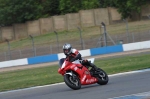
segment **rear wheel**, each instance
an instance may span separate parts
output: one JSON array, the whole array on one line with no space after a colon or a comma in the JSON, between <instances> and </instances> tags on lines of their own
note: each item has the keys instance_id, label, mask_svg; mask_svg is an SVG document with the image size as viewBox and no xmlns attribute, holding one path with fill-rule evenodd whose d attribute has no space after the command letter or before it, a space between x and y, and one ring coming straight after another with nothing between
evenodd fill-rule
<instances>
[{"instance_id":1,"label":"rear wheel","mask_svg":"<svg viewBox=\"0 0 150 99\"><path fill-rule=\"evenodd\" d=\"M107 73L103 70L99 68L98 69L96 76L98 80L98 82L97 83L101 85L106 85L108 83L109 79Z\"/></svg>"},{"instance_id":2,"label":"rear wheel","mask_svg":"<svg viewBox=\"0 0 150 99\"><path fill-rule=\"evenodd\" d=\"M73 74L73 75L66 74L65 76L64 74L64 80L67 86L71 88L72 89L77 90L81 88L81 84L79 79L77 75Z\"/></svg>"}]
</instances>

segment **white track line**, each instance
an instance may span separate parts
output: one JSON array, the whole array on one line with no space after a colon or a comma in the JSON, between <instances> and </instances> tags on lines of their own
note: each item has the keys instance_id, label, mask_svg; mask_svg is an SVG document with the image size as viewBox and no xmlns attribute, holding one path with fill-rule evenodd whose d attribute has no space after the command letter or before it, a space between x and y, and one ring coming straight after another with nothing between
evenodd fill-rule
<instances>
[{"instance_id":1,"label":"white track line","mask_svg":"<svg viewBox=\"0 0 150 99\"><path fill-rule=\"evenodd\" d=\"M150 91L148 92L146 92L134 94L122 96L110 98L108 99L148 99L150 96ZM135 97L137 98L134 98Z\"/></svg>"},{"instance_id":2,"label":"white track line","mask_svg":"<svg viewBox=\"0 0 150 99\"><path fill-rule=\"evenodd\" d=\"M13 92L21 91L28 90L32 89L41 88L52 86L64 84L64 82L60 83L52 84L49 85L39 86L27 88L15 90L8 91L2 92L0 92L0 94L8 93ZM120 73L116 74L108 75L110 77L123 75L136 73L143 72L150 71L150 67L149 69L140 70L128 72Z\"/></svg>"},{"instance_id":3,"label":"white track line","mask_svg":"<svg viewBox=\"0 0 150 99\"><path fill-rule=\"evenodd\" d=\"M142 72L150 71L150 67L149 69L146 69L134 71L126 72L120 73L109 75L109 77L116 76L124 75L129 74L137 73Z\"/></svg>"}]
</instances>

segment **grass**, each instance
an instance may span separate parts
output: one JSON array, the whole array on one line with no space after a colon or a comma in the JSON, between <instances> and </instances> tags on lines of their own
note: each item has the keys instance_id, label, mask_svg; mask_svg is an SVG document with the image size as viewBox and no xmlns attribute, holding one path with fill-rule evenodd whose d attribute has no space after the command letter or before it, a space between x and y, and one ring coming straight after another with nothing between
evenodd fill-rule
<instances>
[{"instance_id":1,"label":"grass","mask_svg":"<svg viewBox=\"0 0 150 99\"><path fill-rule=\"evenodd\" d=\"M35 46L53 45L57 45L57 41L56 36L54 32L50 33L49 33L41 35L34 37ZM76 29L67 31L59 31L58 33L59 41L63 44L67 42L73 41L74 40L78 41L80 37L79 31L76 27ZM150 24L150 20L145 20L147 21L142 21L130 22L128 23L129 31L130 32L140 33L140 32L149 30ZM101 26L96 26L94 27L83 28L81 29L82 33L82 36L84 40L91 39L97 37L99 37L102 32L103 34L103 29L99 27ZM10 49L12 50L16 50L28 48L32 48L32 45L31 40L28 36L28 38L19 39L19 40L10 41ZM119 23L115 24L106 26L107 30L108 33L112 35L123 34L121 33L126 33L126 24L124 23ZM8 46L6 42L0 44L0 52L4 52L8 50Z\"/></svg>"},{"instance_id":2,"label":"grass","mask_svg":"<svg viewBox=\"0 0 150 99\"><path fill-rule=\"evenodd\" d=\"M57 69L58 71L58 66L47 66L49 67L44 67L38 68L15 71L8 72L4 72L0 73L0 91L5 91L17 89L31 87L35 86L51 84L61 82L63 82L63 78L59 73L58 75ZM149 58L150 60L150 55L141 55L139 56L127 56L120 58L116 58L101 60L96 60L95 63L96 65L104 70L109 74L113 74L117 73L130 71L143 69L150 68L150 63Z\"/></svg>"}]
</instances>

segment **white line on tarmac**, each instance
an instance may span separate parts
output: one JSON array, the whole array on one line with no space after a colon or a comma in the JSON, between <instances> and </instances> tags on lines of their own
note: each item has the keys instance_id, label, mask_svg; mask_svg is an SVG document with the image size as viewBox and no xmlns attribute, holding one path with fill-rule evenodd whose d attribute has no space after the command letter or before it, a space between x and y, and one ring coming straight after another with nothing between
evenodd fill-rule
<instances>
[{"instance_id":1,"label":"white line on tarmac","mask_svg":"<svg viewBox=\"0 0 150 99\"><path fill-rule=\"evenodd\" d=\"M109 75L109 77L116 76L124 75L129 74L137 73L142 72L150 71L150 67L149 69L146 69L134 71L126 72L120 73Z\"/></svg>"},{"instance_id":2,"label":"white line on tarmac","mask_svg":"<svg viewBox=\"0 0 150 99\"><path fill-rule=\"evenodd\" d=\"M60 83L52 84L49 85L39 86L27 88L21 89L13 90L2 92L0 92L0 94L8 93L15 92L28 90L33 89L42 88L51 86L64 84L64 82Z\"/></svg>"},{"instance_id":3,"label":"white line on tarmac","mask_svg":"<svg viewBox=\"0 0 150 99\"><path fill-rule=\"evenodd\" d=\"M148 92L146 92L134 94L122 96L110 98L108 99L149 99L150 95L150 91Z\"/></svg>"},{"instance_id":4,"label":"white line on tarmac","mask_svg":"<svg viewBox=\"0 0 150 99\"><path fill-rule=\"evenodd\" d=\"M39 88L42 88L51 86L64 84L64 82L60 83L52 84L49 85L39 86L27 88L15 90L7 91L4 92L0 92L0 94L9 93L14 92L27 90ZM128 72L120 73L109 75L108 76L110 77L123 75L136 73L143 72L150 71L150 67L149 69L140 70Z\"/></svg>"}]
</instances>

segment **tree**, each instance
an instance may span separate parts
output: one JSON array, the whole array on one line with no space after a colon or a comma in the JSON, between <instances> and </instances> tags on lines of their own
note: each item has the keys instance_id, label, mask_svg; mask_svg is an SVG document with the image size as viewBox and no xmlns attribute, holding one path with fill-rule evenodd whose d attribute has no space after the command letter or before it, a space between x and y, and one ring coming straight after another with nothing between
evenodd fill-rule
<instances>
[{"instance_id":1,"label":"tree","mask_svg":"<svg viewBox=\"0 0 150 99\"><path fill-rule=\"evenodd\" d=\"M60 0L60 4L59 2L60 6L59 4L59 9L62 14L71 13L78 12L79 10L83 10L84 8L84 10L88 9L92 9L100 7L99 6L99 0Z\"/></svg>"},{"instance_id":2,"label":"tree","mask_svg":"<svg viewBox=\"0 0 150 99\"><path fill-rule=\"evenodd\" d=\"M0 0L0 25L3 26L8 26L13 24L14 23L21 23L25 22L29 20L32 20L40 18L42 15L42 13L41 13L43 9L41 5L41 0Z\"/></svg>"},{"instance_id":3,"label":"tree","mask_svg":"<svg viewBox=\"0 0 150 99\"><path fill-rule=\"evenodd\" d=\"M99 5L99 0L82 0L82 9L90 9L99 8L100 4Z\"/></svg>"},{"instance_id":4,"label":"tree","mask_svg":"<svg viewBox=\"0 0 150 99\"><path fill-rule=\"evenodd\" d=\"M59 7L59 1L61 0L43 0L42 3L43 10L42 14L43 12L43 17L46 17L55 15L59 15L60 14Z\"/></svg>"},{"instance_id":5,"label":"tree","mask_svg":"<svg viewBox=\"0 0 150 99\"><path fill-rule=\"evenodd\" d=\"M139 14L141 11L141 7L144 5L149 4L150 1L148 0L100 0L104 5L102 6L107 7L113 7L117 8L119 13L121 13L122 17L122 18L126 18L131 17L131 12L134 11L138 12Z\"/></svg>"},{"instance_id":6,"label":"tree","mask_svg":"<svg viewBox=\"0 0 150 99\"><path fill-rule=\"evenodd\" d=\"M61 13L61 14L72 13L79 11L81 8L81 1L83 0L60 0L60 4L59 2L60 6L59 4L59 9Z\"/></svg>"}]
</instances>

